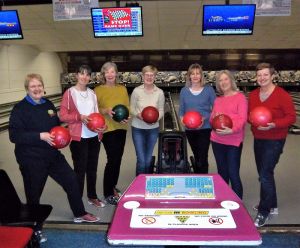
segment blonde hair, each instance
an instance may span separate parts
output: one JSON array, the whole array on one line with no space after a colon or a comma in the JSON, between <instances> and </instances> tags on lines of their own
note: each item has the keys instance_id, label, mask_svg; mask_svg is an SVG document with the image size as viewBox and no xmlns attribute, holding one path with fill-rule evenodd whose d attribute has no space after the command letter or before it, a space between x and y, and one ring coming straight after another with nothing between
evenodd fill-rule
<instances>
[{"instance_id":1,"label":"blonde hair","mask_svg":"<svg viewBox=\"0 0 300 248\"><path fill-rule=\"evenodd\" d=\"M155 74L156 75L158 71L158 70L155 66L151 65L148 65L142 68L142 74L145 74L147 72L151 72Z\"/></svg>"},{"instance_id":2,"label":"blonde hair","mask_svg":"<svg viewBox=\"0 0 300 248\"><path fill-rule=\"evenodd\" d=\"M190 76L194 70L199 70L199 71L201 75L200 85L203 86L205 83L205 81L202 67L197 63L190 65L187 72L186 77L186 85L187 87L191 87L191 83Z\"/></svg>"},{"instance_id":3,"label":"blonde hair","mask_svg":"<svg viewBox=\"0 0 300 248\"><path fill-rule=\"evenodd\" d=\"M106 83L105 74L105 72L111 68L113 68L115 70L116 74L116 80L115 84L120 83L120 81L118 73L117 65L113 62L106 62L106 64L105 62L101 68L100 75L100 82L104 84Z\"/></svg>"},{"instance_id":4,"label":"blonde hair","mask_svg":"<svg viewBox=\"0 0 300 248\"><path fill-rule=\"evenodd\" d=\"M264 63L259 63L256 67L256 72L263 69L269 69L271 75L273 75L275 73L275 69L274 66L269 63L263 62Z\"/></svg>"},{"instance_id":5,"label":"blonde hair","mask_svg":"<svg viewBox=\"0 0 300 248\"><path fill-rule=\"evenodd\" d=\"M238 91L238 87L237 86L234 78L232 73L228 70L221 70L221 71L217 73L216 78L216 91L217 89L218 93L223 94L223 92L220 86L220 77L224 74L228 76L230 80L231 84L231 89L234 91Z\"/></svg>"},{"instance_id":6,"label":"blonde hair","mask_svg":"<svg viewBox=\"0 0 300 248\"><path fill-rule=\"evenodd\" d=\"M32 79L35 79L42 83L43 88L44 87L44 83L41 75L40 74L32 73L30 74L29 74L25 77L24 86L26 91L28 91L29 83Z\"/></svg>"}]
</instances>

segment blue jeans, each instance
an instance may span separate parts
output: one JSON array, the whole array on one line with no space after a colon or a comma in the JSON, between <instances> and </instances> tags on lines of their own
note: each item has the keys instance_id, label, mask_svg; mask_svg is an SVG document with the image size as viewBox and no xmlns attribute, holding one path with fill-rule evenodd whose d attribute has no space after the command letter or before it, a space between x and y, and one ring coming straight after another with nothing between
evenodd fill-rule
<instances>
[{"instance_id":1,"label":"blue jeans","mask_svg":"<svg viewBox=\"0 0 300 248\"><path fill-rule=\"evenodd\" d=\"M159 128L147 129L143 129L132 127L132 137L135 148L137 160L136 167L136 175L143 174L151 173L150 168L151 170L151 163L153 151L155 144L156 144L159 132Z\"/></svg>"},{"instance_id":2,"label":"blue jeans","mask_svg":"<svg viewBox=\"0 0 300 248\"><path fill-rule=\"evenodd\" d=\"M230 183L233 190L242 200L243 194L243 188L242 183L240 177L240 165L243 143L241 143L239 147L235 146L222 144L218 143L212 141L212 147L215 158L217 164L218 172L223 179L228 185Z\"/></svg>"},{"instance_id":3,"label":"blue jeans","mask_svg":"<svg viewBox=\"0 0 300 248\"><path fill-rule=\"evenodd\" d=\"M258 210L262 215L267 216L270 212L270 208L277 208L277 198L275 181L274 176L274 171L275 167L278 162L283 149L285 143L285 139L277 140L270 140L254 139L254 147L255 159L261 188L260 189L260 200Z\"/></svg>"}]
</instances>

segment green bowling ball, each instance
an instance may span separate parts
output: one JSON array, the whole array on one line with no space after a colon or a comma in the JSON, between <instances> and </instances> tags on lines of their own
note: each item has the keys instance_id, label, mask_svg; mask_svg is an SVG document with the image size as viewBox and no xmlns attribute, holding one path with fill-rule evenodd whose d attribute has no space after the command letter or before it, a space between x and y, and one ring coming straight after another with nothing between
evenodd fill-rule
<instances>
[{"instance_id":1,"label":"green bowling ball","mask_svg":"<svg viewBox=\"0 0 300 248\"><path fill-rule=\"evenodd\" d=\"M113 120L117 121L115 122L120 122L124 120L124 119L128 119L129 115L129 111L127 107L125 105L119 104L115 106L114 106L112 110L116 113L114 114L113 115Z\"/></svg>"}]
</instances>

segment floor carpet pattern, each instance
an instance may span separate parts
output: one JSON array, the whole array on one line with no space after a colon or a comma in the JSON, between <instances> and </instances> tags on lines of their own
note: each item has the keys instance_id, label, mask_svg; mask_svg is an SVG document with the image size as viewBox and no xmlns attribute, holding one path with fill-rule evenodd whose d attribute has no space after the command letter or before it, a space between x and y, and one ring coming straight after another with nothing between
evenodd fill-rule
<instances>
[{"instance_id":1,"label":"floor carpet pattern","mask_svg":"<svg viewBox=\"0 0 300 248\"><path fill-rule=\"evenodd\" d=\"M127 247L136 247L151 248L149 247L157 248L168 247L166 246L112 246L107 243L106 236L106 232L102 231L81 231L53 229L43 229L48 239L48 241L42 244L40 248L55 248L59 247L70 248L98 248L117 247L122 248ZM258 246L246 246L247 247L272 248L300 248L300 233L284 233L280 234L276 233L269 233L267 234L262 234L263 241L262 245ZM223 248L234 247L236 248L245 246L198 246L204 248L210 247L219 248Z\"/></svg>"}]
</instances>

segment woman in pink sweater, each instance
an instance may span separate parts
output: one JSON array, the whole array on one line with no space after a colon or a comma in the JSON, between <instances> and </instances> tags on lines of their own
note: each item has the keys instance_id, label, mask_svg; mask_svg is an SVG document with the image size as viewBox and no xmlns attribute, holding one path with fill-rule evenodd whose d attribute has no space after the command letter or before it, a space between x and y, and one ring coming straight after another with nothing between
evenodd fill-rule
<instances>
[{"instance_id":1,"label":"woman in pink sweater","mask_svg":"<svg viewBox=\"0 0 300 248\"><path fill-rule=\"evenodd\" d=\"M239 173L240 169L240 163L244 137L245 133L245 127L247 120L247 101L244 95L238 91L236 84L232 75L227 69L219 72L217 76L216 87L221 96L217 97L214 104L210 120L212 122L214 117L220 114L224 114L230 117L233 123L232 128L224 126L220 129L213 130L211 133L211 139L213 152L217 163L218 172L225 181L226 183L230 183L234 192L242 199L243 193L243 188Z\"/></svg>"}]
</instances>

